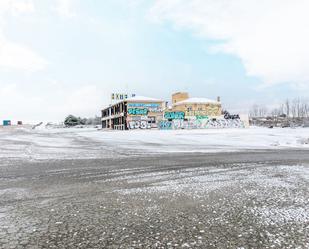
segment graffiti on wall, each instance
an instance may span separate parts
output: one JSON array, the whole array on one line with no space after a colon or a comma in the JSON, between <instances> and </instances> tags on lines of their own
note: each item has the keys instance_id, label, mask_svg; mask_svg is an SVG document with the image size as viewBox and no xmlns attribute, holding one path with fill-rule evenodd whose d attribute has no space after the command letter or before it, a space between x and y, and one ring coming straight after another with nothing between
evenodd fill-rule
<instances>
[{"instance_id":1,"label":"graffiti on wall","mask_svg":"<svg viewBox=\"0 0 309 249\"><path fill-rule=\"evenodd\" d=\"M148 108L148 112L153 113L162 113L163 111L163 109L161 108Z\"/></svg>"},{"instance_id":2,"label":"graffiti on wall","mask_svg":"<svg viewBox=\"0 0 309 249\"><path fill-rule=\"evenodd\" d=\"M160 121L158 126L160 130L169 130L173 129L173 122L169 121Z\"/></svg>"},{"instance_id":3,"label":"graffiti on wall","mask_svg":"<svg viewBox=\"0 0 309 249\"><path fill-rule=\"evenodd\" d=\"M197 115L194 117L198 120L205 120L203 119L208 120L209 118L209 116L207 115Z\"/></svg>"},{"instance_id":4,"label":"graffiti on wall","mask_svg":"<svg viewBox=\"0 0 309 249\"><path fill-rule=\"evenodd\" d=\"M146 116L148 113L148 109L144 108L145 109L133 108L129 108L128 110L128 114L131 115L137 115Z\"/></svg>"},{"instance_id":5,"label":"graffiti on wall","mask_svg":"<svg viewBox=\"0 0 309 249\"><path fill-rule=\"evenodd\" d=\"M128 129L147 129L158 128L156 121L156 117L152 116L129 116L131 117L127 117L127 125Z\"/></svg>"},{"instance_id":6,"label":"graffiti on wall","mask_svg":"<svg viewBox=\"0 0 309 249\"><path fill-rule=\"evenodd\" d=\"M158 103L128 103L127 118L127 127L130 129L146 129L157 128L158 126L156 120L159 115L155 114L161 112L162 114L162 105Z\"/></svg>"},{"instance_id":7,"label":"graffiti on wall","mask_svg":"<svg viewBox=\"0 0 309 249\"><path fill-rule=\"evenodd\" d=\"M224 111L223 114L225 119L240 119L240 116L238 114L234 115L230 114L228 111Z\"/></svg>"},{"instance_id":8,"label":"graffiti on wall","mask_svg":"<svg viewBox=\"0 0 309 249\"><path fill-rule=\"evenodd\" d=\"M131 107L136 108L159 108L160 106L160 104L156 103L128 103L128 107L133 108Z\"/></svg>"},{"instance_id":9,"label":"graffiti on wall","mask_svg":"<svg viewBox=\"0 0 309 249\"><path fill-rule=\"evenodd\" d=\"M217 120L210 120L210 122L208 124L208 128L245 128L245 125L243 121L239 119L219 119Z\"/></svg>"},{"instance_id":10,"label":"graffiti on wall","mask_svg":"<svg viewBox=\"0 0 309 249\"><path fill-rule=\"evenodd\" d=\"M165 119L180 120L185 118L185 113L180 111L177 111L173 112L165 112L164 117Z\"/></svg>"},{"instance_id":11,"label":"graffiti on wall","mask_svg":"<svg viewBox=\"0 0 309 249\"><path fill-rule=\"evenodd\" d=\"M163 111L162 108L161 104L155 103L128 103L128 108L133 109L137 109L141 108L149 110L147 111L153 113L158 113Z\"/></svg>"},{"instance_id":12,"label":"graffiti on wall","mask_svg":"<svg viewBox=\"0 0 309 249\"><path fill-rule=\"evenodd\" d=\"M129 121L128 124L128 128L131 129L151 129L152 127L150 123L149 124L147 120L141 120L139 121Z\"/></svg>"},{"instance_id":13,"label":"graffiti on wall","mask_svg":"<svg viewBox=\"0 0 309 249\"><path fill-rule=\"evenodd\" d=\"M239 119L205 119L201 120L195 119L197 120L191 120L187 121L183 120L163 121L159 122L159 129L165 130L178 129L205 129L226 128L244 128L245 126L243 122Z\"/></svg>"},{"instance_id":14,"label":"graffiti on wall","mask_svg":"<svg viewBox=\"0 0 309 249\"><path fill-rule=\"evenodd\" d=\"M221 106L217 105L208 105L205 110L187 110L185 114L187 116L217 116L221 115Z\"/></svg>"},{"instance_id":15,"label":"graffiti on wall","mask_svg":"<svg viewBox=\"0 0 309 249\"><path fill-rule=\"evenodd\" d=\"M129 94L117 93L112 93L111 95L111 99L114 100L124 100L128 98L129 96ZM131 94L131 97L135 97L136 96L135 94Z\"/></svg>"}]
</instances>

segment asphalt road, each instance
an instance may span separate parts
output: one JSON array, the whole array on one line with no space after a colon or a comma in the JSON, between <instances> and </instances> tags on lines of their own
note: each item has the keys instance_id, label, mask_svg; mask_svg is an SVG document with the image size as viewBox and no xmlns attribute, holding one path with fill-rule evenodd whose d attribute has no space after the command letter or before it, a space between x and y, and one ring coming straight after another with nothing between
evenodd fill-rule
<instances>
[{"instance_id":1,"label":"asphalt road","mask_svg":"<svg viewBox=\"0 0 309 249\"><path fill-rule=\"evenodd\" d=\"M3 161L0 167L0 248L171 248L309 248L309 151L291 150L278 150L276 151L260 151L208 154L171 154L100 159L22 160L17 158Z\"/></svg>"}]
</instances>

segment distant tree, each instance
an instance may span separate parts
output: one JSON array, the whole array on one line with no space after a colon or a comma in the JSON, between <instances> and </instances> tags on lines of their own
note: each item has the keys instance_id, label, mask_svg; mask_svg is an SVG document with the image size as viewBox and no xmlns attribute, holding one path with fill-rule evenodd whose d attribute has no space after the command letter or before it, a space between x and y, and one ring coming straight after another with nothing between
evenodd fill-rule
<instances>
[{"instance_id":1,"label":"distant tree","mask_svg":"<svg viewBox=\"0 0 309 249\"><path fill-rule=\"evenodd\" d=\"M87 118L83 118L79 117L78 120L80 125L86 125L87 121Z\"/></svg>"},{"instance_id":2,"label":"distant tree","mask_svg":"<svg viewBox=\"0 0 309 249\"><path fill-rule=\"evenodd\" d=\"M251 109L249 114L251 118L252 117L264 117L266 116L268 111L266 107L260 106L256 104L254 105L253 105Z\"/></svg>"},{"instance_id":3,"label":"distant tree","mask_svg":"<svg viewBox=\"0 0 309 249\"><path fill-rule=\"evenodd\" d=\"M78 125L100 125L101 123L101 118L97 116L96 116L93 118L85 118L77 117L73 115L69 115L65 118L64 122L65 126L70 127L72 127Z\"/></svg>"},{"instance_id":4,"label":"distant tree","mask_svg":"<svg viewBox=\"0 0 309 249\"><path fill-rule=\"evenodd\" d=\"M288 118L290 115L290 103L289 99L286 99L285 104L285 112Z\"/></svg>"},{"instance_id":5,"label":"distant tree","mask_svg":"<svg viewBox=\"0 0 309 249\"><path fill-rule=\"evenodd\" d=\"M280 108L276 108L271 111L271 116L274 117L279 117L282 113L281 109Z\"/></svg>"},{"instance_id":6,"label":"distant tree","mask_svg":"<svg viewBox=\"0 0 309 249\"><path fill-rule=\"evenodd\" d=\"M253 105L250 111L249 115L252 117L258 117L259 113L259 107L256 103L255 105Z\"/></svg>"},{"instance_id":7,"label":"distant tree","mask_svg":"<svg viewBox=\"0 0 309 249\"><path fill-rule=\"evenodd\" d=\"M88 118L86 121L86 125L100 125L101 123L101 118L97 116L93 117L95 118Z\"/></svg>"},{"instance_id":8,"label":"distant tree","mask_svg":"<svg viewBox=\"0 0 309 249\"><path fill-rule=\"evenodd\" d=\"M80 124L80 120L81 122L80 118L77 117L73 115L68 115L65 119L64 124L66 125L64 126L72 127Z\"/></svg>"}]
</instances>

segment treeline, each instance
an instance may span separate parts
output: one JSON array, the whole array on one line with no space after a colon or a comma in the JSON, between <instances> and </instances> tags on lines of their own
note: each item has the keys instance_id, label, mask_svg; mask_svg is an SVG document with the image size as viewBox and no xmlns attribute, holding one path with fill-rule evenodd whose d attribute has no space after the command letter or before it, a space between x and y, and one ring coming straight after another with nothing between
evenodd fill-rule
<instances>
[{"instance_id":1,"label":"treeline","mask_svg":"<svg viewBox=\"0 0 309 249\"><path fill-rule=\"evenodd\" d=\"M265 117L269 116L272 117L276 117L299 118L309 118L309 103L308 99L296 98L295 98L291 100L290 99L286 99L286 101L280 104L278 107L270 109L264 106L257 105L253 105L249 113L250 117L254 118L255 117Z\"/></svg>"},{"instance_id":2,"label":"treeline","mask_svg":"<svg viewBox=\"0 0 309 249\"><path fill-rule=\"evenodd\" d=\"M65 118L64 123L64 125L68 127L71 127L79 125L90 125L88 126L94 125L94 126L102 124L101 123L101 118L97 116L96 116L92 118L85 118L77 117L73 115L69 115Z\"/></svg>"}]
</instances>

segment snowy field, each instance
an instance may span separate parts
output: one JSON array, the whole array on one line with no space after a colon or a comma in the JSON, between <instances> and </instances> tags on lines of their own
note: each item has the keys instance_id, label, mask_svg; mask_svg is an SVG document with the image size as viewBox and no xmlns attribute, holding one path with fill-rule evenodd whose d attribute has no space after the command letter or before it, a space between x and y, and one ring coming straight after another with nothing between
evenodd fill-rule
<instances>
[{"instance_id":1,"label":"snowy field","mask_svg":"<svg viewBox=\"0 0 309 249\"><path fill-rule=\"evenodd\" d=\"M240 129L188 130L167 131L151 130L121 131L105 131L87 128L85 129L45 129L33 130L29 128L10 128L8 129L0 128L0 157L5 158L45 159L60 158L99 158L114 157L147 154L168 153L191 152L225 152L251 150L280 149L309 149L309 128L289 129L291 128L279 129L258 128Z\"/></svg>"},{"instance_id":2,"label":"snowy field","mask_svg":"<svg viewBox=\"0 0 309 249\"><path fill-rule=\"evenodd\" d=\"M33 130L26 128L2 128L0 134L0 248L17 248L30 249L53 248L140 248L201 248L217 249L225 248L238 249L309 248L309 144L309 129L265 129L261 128L216 130L144 131L105 131L93 129L45 129Z\"/></svg>"}]
</instances>

